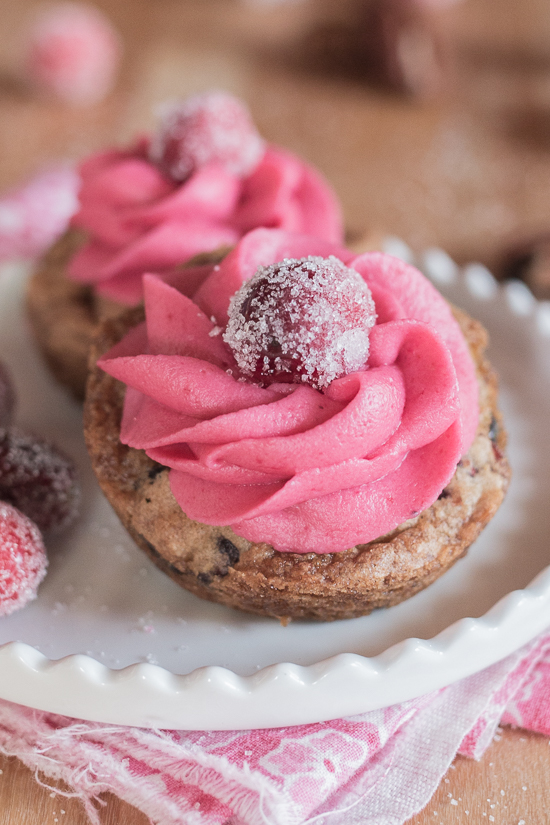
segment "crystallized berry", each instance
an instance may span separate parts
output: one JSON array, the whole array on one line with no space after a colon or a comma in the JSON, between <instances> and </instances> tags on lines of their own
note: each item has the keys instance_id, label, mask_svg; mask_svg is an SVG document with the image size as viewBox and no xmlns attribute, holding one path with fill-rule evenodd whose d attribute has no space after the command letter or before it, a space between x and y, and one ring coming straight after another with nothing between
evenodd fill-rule
<instances>
[{"instance_id":1,"label":"crystallized berry","mask_svg":"<svg viewBox=\"0 0 550 825\"><path fill-rule=\"evenodd\" d=\"M16 400L15 391L10 376L6 367L0 361L0 427L6 427L10 425Z\"/></svg>"},{"instance_id":2,"label":"crystallized berry","mask_svg":"<svg viewBox=\"0 0 550 825\"><path fill-rule=\"evenodd\" d=\"M98 102L109 92L114 83L121 56L121 43L109 20L95 5L73 0L61 0L39 6L27 37L25 64L27 76L39 86L71 104L86 105Z\"/></svg>"},{"instance_id":3,"label":"crystallized berry","mask_svg":"<svg viewBox=\"0 0 550 825\"><path fill-rule=\"evenodd\" d=\"M48 562L41 534L36 525L18 510L8 503L0 501L0 616L7 615L22 607L35 598L38 587L45 575Z\"/></svg>"},{"instance_id":4,"label":"crystallized berry","mask_svg":"<svg viewBox=\"0 0 550 825\"><path fill-rule=\"evenodd\" d=\"M336 378L363 368L369 354L369 332L376 319L374 303L369 289L360 274L343 263L333 256L327 258L313 257L286 260L260 268L230 300L229 321L223 338L231 349L242 375L265 386L275 382L296 383L306 382L320 390Z\"/></svg>"},{"instance_id":5,"label":"crystallized berry","mask_svg":"<svg viewBox=\"0 0 550 825\"><path fill-rule=\"evenodd\" d=\"M239 100L220 91L208 94L195 96L182 102L167 104L161 114L161 123L150 145L150 159L175 181L184 181L199 169L212 162L218 162L231 173L241 177L249 175L256 168L264 153L264 144L245 106Z\"/></svg>"},{"instance_id":6,"label":"crystallized berry","mask_svg":"<svg viewBox=\"0 0 550 825\"><path fill-rule=\"evenodd\" d=\"M76 479L76 470L72 461L54 446L31 435L25 434L14 428L0 429L0 499L11 503L36 523L42 531L63 529L77 517L80 498L80 489Z\"/></svg>"}]
</instances>

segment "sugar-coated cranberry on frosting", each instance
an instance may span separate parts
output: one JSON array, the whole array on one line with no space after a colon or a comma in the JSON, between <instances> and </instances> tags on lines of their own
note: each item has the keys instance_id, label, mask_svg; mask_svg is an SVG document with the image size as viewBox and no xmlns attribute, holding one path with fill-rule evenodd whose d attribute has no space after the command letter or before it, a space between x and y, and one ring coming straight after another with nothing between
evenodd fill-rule
<instances>
[{"instance_id":1,"label":"sugar-coated cranberry on frosting","mask_svg":"<svg viewBox=\"0 0 550 825\"><path fill-rule=\"evenodd\" d=\"M177 181L184 181L199 169L215 161L231 173L242 178L250 175L258 165L265 151L264 143L259 134L246 107L231 95L221 92L194 96L184 101L165 104L162 108L160 125L150 144L149 157L170 177Z\"/></svg>"},{"instance_id":2,"label":"sugar-coated cranberry on frosting","mask_svg":"<svg viewBox=\"0 0 550 825\"><path fill-rule=\"evenodd\" d=\"M90 283L101 293L123 304L135 304L142 299L141 274L152 270L168 280L175 280L180 290L192 295L203 274L195 268L183 274L180 265L197 254L235 245L242 235L257 227L270 227L322 237L338 245L343 237L341 212L337 197L319 173L291 153L261 140L243 103L223 93L209 93L172 106L163 117L157 132L150 138L143 138L128 150L113 150L93 155L81 165L80 209L73 219L73 226L84 230L89 238L70 263L69 276L78 281Z\"/></svg>"},{"instance_id":3,"label":"sugar-coated cranberry on frosting","mask_svg":"<svg viewBox=\"0 0 550 825\"><path fill-rule=\"evenodd\" d=\"M146 451L151 458L170 468L171 489L182 510L192 519L212 525L230 525L236 533L254 542L266 542L281 551L326 553L340 551L381 536L432 504L450 479L462 454L467 451L476 433L478 419L477 380L468 347L447 303L417 269L389 256L374 252L358 256L323 240L276 230L259 229L247 234L219 266L215 266L191 300L152 274L144 278L146 322L133 330L98 363L106 372L128 384L120 435L123 443ZM259 271L289 259L310 259L336 260L362 277L374 301L377 322L371 327L372 314L365 318L369 341L368 360L357 369L335 378L320 390L306 381L261 385L243 375L223 336L232 297Z\"/></svg>"},{"instance_id":4,"label":"sugar-coated cranberry on frosting","mask_svg":"<svg viewBox=\"0 0 550 825\"><path fill-rule=\"evenodd\" d=\"M36 598L38 587L46 574L48 562L44 545L40 532L33 522L10 504L0 501L0 616L8 615Z\"/></svg>"}]
</instances>

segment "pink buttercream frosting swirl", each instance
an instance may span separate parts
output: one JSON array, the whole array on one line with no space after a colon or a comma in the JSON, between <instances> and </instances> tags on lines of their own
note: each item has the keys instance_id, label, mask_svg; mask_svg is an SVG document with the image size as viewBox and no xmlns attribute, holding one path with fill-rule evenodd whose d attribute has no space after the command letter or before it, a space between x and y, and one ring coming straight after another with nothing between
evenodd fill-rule
<instances>
[{"instance_id":1,"label":"pink buttercream frosting swirl","mask_svg":"<svg viewBox=\"0 0 550 825\"><path fill-rule=\"evenodd\" d=\"M382 253L356 255L321 239L261 228L246 235L220 265L214 267L191 300L155 276L144 276L146 322L133 330L98 363L103 369L128 385L121 428L121 442L144 450L151 458L170 468L171 490L182 509L190 518L211 525L227 525L251 542L267 542L280 551L334 553L377 538L432 504L455 472L458 461L474 439L478 420L478 390L475 368L464 337L446 302L417 269ZM265 388L243 380L219 331L227 325L229 299L259 268L284 259L334 255L364 278L375 302L377 321L370 331L370 352L362 369L335 379L322 391L305 384L273 384Z\"/></svg>"},{"instance_id":2,"label":"pink buttercream frosting swirl","mask_svg":"<svg viewBox=\"0 0 550 825\"><path fill-rule=\"evenodd\" d=\"M343 235L341 212L337 197L320 174L293 154L273 145L267 145L255 169L244 177L215 162L206 163L183 182L170 179L150 158L150 139L144 138L127 151L112 150L94 155L80 165L80 208L71 223L88 234L88 240L71 261L68 274L74 280L93 284L99 293L123 304L137 304L142 298L142 273L155 270L166 280L175 280L180 290L192 295L202 272L195 267L182 274L181 264L198 254L234 245L246 232L258 227L270 227L322 237L335 243L341 243Z\"/></svg>"}]
</instances>

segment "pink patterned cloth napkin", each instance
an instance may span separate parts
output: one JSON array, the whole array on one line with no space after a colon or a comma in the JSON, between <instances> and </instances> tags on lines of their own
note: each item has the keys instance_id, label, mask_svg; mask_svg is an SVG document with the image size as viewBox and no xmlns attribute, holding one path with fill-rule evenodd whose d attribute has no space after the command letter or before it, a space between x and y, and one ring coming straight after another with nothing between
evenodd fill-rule
<instances>
[{"instance_id":1,"label":"pink patterned cloth napkin","mask_svg":"<svg viewBox=\"0 0 550 825\"><path fill-rule=\"evenodd\" d=\"M64 780L84 802L92 823L99 824L98 810L94 802L98 795L109 790L144 812L156 825L329 825L400 825L426 805L458 752L479 759L494 736L498 723L512 724L550 735L550 630L531 643L500 662L447 688L405 703L348 718L296 727L247 731L168 731L148 730L84 722L0 701L0 751L17 757L49 780Z\"/></svg>"}]
</instances>

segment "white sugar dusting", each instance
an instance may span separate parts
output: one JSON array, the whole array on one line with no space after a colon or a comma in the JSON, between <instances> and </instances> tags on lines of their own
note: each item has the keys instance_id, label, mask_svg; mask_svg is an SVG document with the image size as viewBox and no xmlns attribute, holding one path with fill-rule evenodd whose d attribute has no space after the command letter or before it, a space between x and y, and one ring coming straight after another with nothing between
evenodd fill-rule
<instances>
[{"instance_id":1,"label":"white sugar dusting","mask_svg":"<svg viewBox=\"0 0 550 825\"><path fill-rule=\"evenodd\" d=\"M273 379L308 383L320 389L326 387L336 378L364 368L369 355L369 333L376 320L375 307L369 288L358 272L346 266L334 256L327 258L310 256L302 259L287 259L269 266L259 267L255 274L230 300L229 321L223 338L233 352L241 373L249 379L261 380L270 376L280 376Z\"/></svg>"},{"instance_id":2,"label":"white sugar dusting","mask_svg":"<svg viewBox=\"0 0 550 825\"><path fill-rule=\"evenodd\" d=\"M212 162L219 162L231 173L243 178L252 173L265 153L265 145L257 130L245 105L235 97L222 92L212 92L207 94L193 96L184 101L167 102L160 108L161 123L151 142L149 153L151 161L166 169L174 180L184 181L195 171Z\"/></svg>"}]
</instances>

